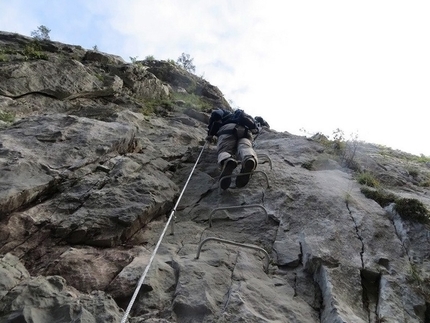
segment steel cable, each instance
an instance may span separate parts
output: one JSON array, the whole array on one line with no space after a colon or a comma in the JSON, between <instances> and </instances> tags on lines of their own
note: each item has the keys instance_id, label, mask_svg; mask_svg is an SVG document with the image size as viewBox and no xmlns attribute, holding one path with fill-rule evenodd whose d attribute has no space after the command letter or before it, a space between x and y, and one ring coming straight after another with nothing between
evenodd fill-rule
<instances>
[{"instance_id":1,"label":"steel cable","mask_svg":"<svg viewBox=\"0 0 430 323\"><path fill-rule=\"evenodd\" d=\"M156 254L169 225L176 211L176 209L190 180L199 161L203 152L207 146L208 142L206 141L192 169L188 178L172 211L163 230L154 250L148 263L145 269L138 282L137 286L133 295L130 301L123 317L120 323L126 323L127 318L136 299L142 285Z\"/></svg>"}]
</instances>

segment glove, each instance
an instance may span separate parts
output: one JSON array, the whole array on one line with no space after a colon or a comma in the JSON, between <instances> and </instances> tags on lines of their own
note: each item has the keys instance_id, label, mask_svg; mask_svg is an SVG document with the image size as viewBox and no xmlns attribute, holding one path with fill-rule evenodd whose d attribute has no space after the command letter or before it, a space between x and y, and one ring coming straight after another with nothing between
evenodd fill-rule
<instances>
[{"instance_id":1,"label":"glove","mask_svg":"<svg viewBox=\"0 0 430 323\"><path fill-rule=\"evenodd\" d=\"M217 141L215 137L213 136L208 135L205 140L209 143L211 143L215 144Z\"/></svg>"},{"instance_id":2,"label":"glove","mask_svg":"<svg viewBox=\"0 0 430 323\"><path fill-rule=\"evenodd\" d=\"M255 128L257 129L253 129L252 128L251 133L255 135L259 133L260 132L260 128Z\"/></svg>"}]
</instances>

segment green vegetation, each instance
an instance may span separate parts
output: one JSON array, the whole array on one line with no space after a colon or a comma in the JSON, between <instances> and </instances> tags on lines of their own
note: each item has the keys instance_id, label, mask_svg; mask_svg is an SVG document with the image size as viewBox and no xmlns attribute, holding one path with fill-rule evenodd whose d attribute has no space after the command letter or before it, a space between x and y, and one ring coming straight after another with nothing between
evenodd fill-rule
<instances>
[{"instance_id":1,"label":"green vegetation","mask_svg":"<svg viewBox=\"0 0 430 323\"><path fill-rule=\"evenodd\" d=\"M419 269L416 264L412 263L411 262L410 274L410 278L415 282L422 283L422 279L419 272Z\"/></svg>"},{"instance_id":2,"label":"green vegetation","mask_svg":"<svg viewBox=\"0 0 430 323\"><path fill-rule=\"evenodd\" d=\"M166 115L168 111L173 111L173 106L172 102L168 99L156 99L152 100L147 100L144 102L144 106L142 109L142 113L145 115L150 115L154 113L157 115Z\"/></svg>"},{"instance_id":3,"label":"green vegetation","mask_svg":"<svg viewBox=\"0 0 430 323\"><path fill-rule=\"evenodd\" d=\"M24 60L39 59L48 59L48 55L42 51L42 47L39 41L35 40L24 46L23 50L12 48L7 48L7 47L0 49L0 61L4 62L9 61L12 59L19 59L19 57L24 56ZM14 55L17 57L12 58L10 55Z\"/></svg>"},{"instance_id":4,"label":"green vegetation","mask_svg":"<svg viewBox=\"0 0 430 323\"><path fill-rule=\"evenodd\" d=\"M6 122L10 123L14 122L15 119L15 115L13 113L9 112L5 112L0 110L0 120Z\"/></svg>"},{"instance_id":5,"label":"green vegetation","mask_svg":"<svg viewBox=\"0 0 430 323\"><path fill-rule=\"evenodd\" d=\"M100 80L102 82L104 82L104 75L102 74L96 73L95 75L99 81Z\"/></svg>"},{"instance_id":6,"label":"green vegetation","mask_svg":"<svg viewBox=\"0 0 430 323\"><path fill-rule=\"evenodd\" d=\"M137 61L138 56L134 56L136 57L130 57L130 60L133 65L139 70L143 70L144 68L144 66L142 62L141 61Z\"/></svg>"},{"instance_id":7,"label":"green vegetation","mask_svg":"<svg viewBox=\"0 0 430 323\"><path fill-rule=\"evenodd\" d=\"M305 162L300 166L303 168L304 168L308 170L313 170L313 164L315 160L310 160L312 161Z\"/></svg>"},{"instance_id":8,"label":"green vegetation","mask_svg":"<svg viewBox=\"0 0 430 323\"><path fill-rule=\"evenodd\" d=\"M177 101L182 101L184 102L183 106L186 108L193 108L202 111L207 111L211 109L211 105L207 102L202 99L202 97L194 94L184 93L173 93L172 96L172 100Z\"/></svg>"},{"instance_id":9,"label":"green vegetation","mask_svg":"<svg viewBox=\"0 0 430 323\"><path fill-rule=\"evenodd\" d=\"M425 187L430 187L430 178L427 179L422 182L418 184L420 185L418 186Z\"/></svg>"},{"instance_id":10,"label":"green vegetation","mask_svg":"<svg viewBox=\"0 0 430 323\"><path fill-rule=\"evenodd\" d=\"M167 62L175 66L176 66L176 61L175 61L172 59L167 59Z\"/></svg>"},{"instance_id":11,"label":"green vegetation","mask_svg":"<svg viewBox=\"0 0 430 323\"><path fill-rule=\"evenodd\" d=\"M423 163L430 163L430 157L428 156L424 156L426 155L420 154L422 155L418 157L417 156L415 160L418 162Z\"/></svg>"},{"instance_id":12,"label":"green vegetation","mask_svg":"<svg viewBox=\"0 0 430 323\"><path fill-rule=\"evenodd\" d=\"M430 279L428 278L423 278L422 272L417 264L411 262L410 266L411 266L408 277L408 281L413 284L417 291L422 295L427 298L429 298L430 296L430 288L429 290L430 283Z\"/></svg>"},{"instance_id":13,"label":"green vegetation","mask_svg":"<svg viewBox=\"0 0 430 323\"><path fill-rule=\"evenodd\" d=\"M195 65L193 65L193 58L191 58L189 54L183 53L182 53L180 57L177 59L176 64L181 67L185 69L187 71L191 73L194 73L195 71Z\"/></svg>"},{"instance_id":14,"label":"green vegetation","mask_svg":"<svg viewBox=\"0 0 430 323\"><path fill-rule=\"evenodd\" d=\"M328 137L321 133L316 133L311 137L327 148L327 152L331 154L335 155L339 157L341 163L347 167L355 171L359 171L359 166L355 159L357 149L359 144L358 135L356 134L350 134L350 140L346 140L343 130L338 128L334 130L332 135L333 139L331 141ZM302 129L300 130L306 133L306 130Z\"/></svg>"},{"instance_id":15,"label":"green vegetation","mask_svg":"<svg viewBox=\"0 0 430 323\"><path fill-rule=\"evenodd\" d=\"M146 61L151 61L155 60L155 57L152 55L147 55L145 58Z\"/></svg>"},{"instance_id":16,"label":"green vegetation","mask_svg":"<svg viewBox=\"0 0 430 323\"><path fill-rule=\"evenodd\" d=\"M426 223L430 223L430 218L429 213L423 203L416 199L401 198L396 200L395 211L403 218L411 220L415 222Z\"/></svg>"},{"instance_id":17,"label":"green vegetation","mask_svg":"<svg viewBox=\"0 0 430 323\"><path fill-rule=\"evenodd\" d=\"M134 56L136 57L129 57L132 64L136 64L137 62L137 60L138 56Z\"/></svg>"},{"instance_id":18,"label":"green vegetation","mask_svg":"<svg viewBox=\"0 0 430 323\"><path fill-rule=\"evenodd\" d=\"M31 36L38 41L50 40L50 38L49 34L51 30L45 26L43 25L39 26L38 25L37 29L31 32Z\"/></svg>"},{"instance_id":19,"label":"green vegetation","mask_svg":"<svg viewBox=\"0 0 430 323\"><path fill-rule=\"evenodd\" d=\"M339 154L343 154L345 150L346 146L346 143L344 133L342 129L337 128L337 129L333 131L333 142L332 140L333 145L333 149Z\"/></svg>"},{"instance_id":20,"label":"green vegetation","mask_svg":"<svg viewBox=\"0 0 430 323\"><path fill-rule=\"evenodd\" d=\"M430 173L420 171L419 168L415 167L408 167L407 169L408 173L414 180L418 181L418 184L417 185L421 187L430 187Z\"/></svg>"},{"instance_id":21,"label":"green vegetation","mask_svg":"<svg viewBox=\"0 0 430 323\"><path fill-rule=\"evenodd\" d=\"M363 173L359 173L356 177L357 180L360 184L369 186L370 187L379 187L380 185L379 181L370 173L368 172L361 172Z\"/></svg>"},{"instance_id":22,"label":"green vegetation","mask_svg":"<svg viewBox=\"0 0 430 323\"><path fill-rule=\"evenodd\" d=\"M409 175L413 177L414 178L418 177L419 173L418 169L414 168L409 168L407 169L409 174Z\"/></svg>"},{"instance_id":23,"label":"green vegetation","mask_svg":"<svg viewBox=\"0 0 430 323\"><path fill-rule=\"evenodd\" d=\"M93 48L94 51L98 52L99 50L98 51L98 46L96 45L94 45Z\"/></svg>"},{"instance_id":24,"label":"green vegetation","mask_svg":"<svg viewBox=\"0 0 430 323\"><path fill-rule=\"evenodd\" d=\"M376 190L371 189L367 187L363 187L362 186L361 191L366 198L372 199L378 203L381 207L385 207L392 203L396 202L396 197L395 195L391 193L387 193L380 189Z\"/></svg>"},{"instance_id":25,"label":"green vegetation","mask_svg":"<svg viewBox=\"0 0 430 323\"><path fill-rule=\"evenodd\" d=\"M353 133L350 135L350 139L346 141L344 133L341 129L337 128L333 133L333 146L335 153L341 157L341 162L347 167L355 171L357 171L359 168L355 160L356 152L359 144L358 135Z\"/></svg>"},{"instance_id":26,"label":"green vegetation","mask_svg":"<svg viewBox=\"0 0 430 323\"><path fill-rule=\"evenodd\" d=\"M48 58L47 54L43 52L40 44L38 41L34 41L34 42L27 44L24 49L23 53L25 57L26 60L35 59L46 59Z\"/></svg>"},{"instance_id":27,"label":"green vegetation","mask_svg":"<svg viewBox=\"0 0 430 323\"><path fill-rule=\"evenodd\" d=\"M416 199L400 198L395 195L391 193L387 193L381 190L373 190L369 188L364 187L360 190L366 197L372 199L378 203L381 207L385 207L392 203L396 203L395 204L394 210L404 219L425 224L430 223L430 217L429 212L426 208L423 203Z\"/></svg>"},{"instance_id":28,"label":"green vegetation","mask_svg":"<svg viewBox=\"0 0 430 323\"><path fill-rule=\"evenodd\" d=\"M0 62L6 62L11 60L10 56L8 55L17 54L20 52L18 50L12 49L5 46L6 47L1 48L0 51Z\"/></svg>"},{"instance_id":29,"label":"green vegetation","mask_svg":"<svg viewBox=\"0 0 430 323\"><path fill-rule=\"evenodd\" d=\"M317 133L311 136L312 140L316 141L325 147L325 152L337 156L340 163L345 166L354 171L356 180L363 185L376 188L381 186L380 179L384 184L391 185L404 185L405 182L411 182L403 172L398 177L387 174L380 176L378 181L371 173L362 171L362 167L357 160L356 153L360 143L356 134L351 134L351 140L345 140L344 132L338 128L333 133L330 139L322 133ZM422 163L430 165L430 158L423 155L417 156L410 154L381 145L378 145L380 155L387 158L389 164L391 159L401 160L401 164L407 164L404 168L413 179L412 183L420 187L430 187L430 173L423 171L419 164ZM312 135L302 128L300 131L304 132L307 136ZM401 175L404 179L398 179ZM302 166L306 168L306 164Z\"/></svg>"},{"instance_id":30,"label":"green vegetation","mask_svg":"<svg viewBox=\"0 0 430 323\"><path fill-rule=\"evenodd\" d=\"M380 154L383 156L392 157L402 159L409 162L428 163L430 163L430 156L426 156L422 154L419 156L399 151L400 150L394 150L391 148L382 145L378 145L380 149Z\"/></svg>"},{"instance_id":31,"label":"green vegetation","mask_svg":"<svg viewBox=\"0 0 430 323\"><path fill-rule=\"evenodd\" d=\"M344 198L345 201L347 205L351 202L353 201L353 199L350 192L346 192Z\"/></svg>"},{"instance_id":32,"label":"green vegetation","mask_svg":"<svg viewBox=\"0 0 430 323\"><path fill-rule=\"evenodd\" d=\"M143 104L144 106L141 112L145 115L155 114L158 115L166 115L168 111L173 111L175 107L179 107L182 109L191 108L202 111L206 111L211 109L211 105L207 102L203 100L200 96L194 94L184 93L173 93L169 98L161 99L145 100Z\"/></svg>"}]
</instances>

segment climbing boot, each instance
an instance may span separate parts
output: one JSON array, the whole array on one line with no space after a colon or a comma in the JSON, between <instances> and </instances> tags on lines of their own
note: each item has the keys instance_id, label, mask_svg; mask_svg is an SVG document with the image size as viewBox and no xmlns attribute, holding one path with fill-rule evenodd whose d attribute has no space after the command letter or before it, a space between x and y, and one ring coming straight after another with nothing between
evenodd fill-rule
<instances>
[{"instance_id":1,"label":"climbing boot","mask_svg":"<svg viewBox=\"0 0 430 323\"><path fill-rule=\"evenodd\" d=\"M220 187L224 190L225 190L230 187L231 181L231 177L223 178L224 176L228 176L232 174L233 170L237 167L237 161L232 158L228 158L228 159L224 161L222 165L223 165L222 171L220 175Z\"/></svg>"},{"instance_id":2,"label":"climbing boot","mask_svg":"<svg viewBox=\"0 0 430 323\"><path fill-rule=\"evenodd\" d=\"M236 186L237 188L241 188L245 186L249 181L252 172L255 168L255 161L252 157L244 161L240 173L245 175L238 175L236 178Z\"/></svg>"}]
</instances>

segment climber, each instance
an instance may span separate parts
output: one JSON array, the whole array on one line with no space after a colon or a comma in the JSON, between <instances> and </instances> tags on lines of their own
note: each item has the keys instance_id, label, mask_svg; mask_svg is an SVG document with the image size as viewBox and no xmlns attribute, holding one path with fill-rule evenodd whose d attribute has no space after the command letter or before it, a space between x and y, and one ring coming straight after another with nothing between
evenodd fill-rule
<instances>
[{"instance_id":1,"label":"climber","mask_svg":"<svg viewBox=\"0 0 430 323\"><path fill-rule=\"evenodd\" d=\"M223 178L223 177L231 175L240 161L241 169L240 173L245 175L236 176L236 188L244 187L249 181L252 172L256 169L258 161L256 152L254 150L252 144L253 135L259 132L259 124L250 116L240 109L235 110L233 113L223 108L212 111L208 126L208 135L205 139L210 142L217 136L217 142L218 164L221 170L220 179L221 179L220 186L224 190L230 187L231 181L231 177Z\"/></svg>"}]
</instances>

